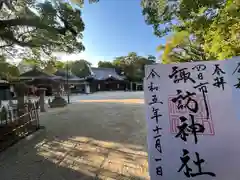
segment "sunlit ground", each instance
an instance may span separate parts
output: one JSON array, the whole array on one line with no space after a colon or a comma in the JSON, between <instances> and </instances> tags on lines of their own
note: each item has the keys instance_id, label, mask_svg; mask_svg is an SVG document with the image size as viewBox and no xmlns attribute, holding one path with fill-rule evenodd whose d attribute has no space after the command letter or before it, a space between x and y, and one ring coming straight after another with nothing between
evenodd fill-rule
<instances>
[{"instance_id":1,"label":"sunlit ground","mask_svg":"<svg viewBox=\"0 0 240 180\"><path fill-rule=\"evenodd\" d=\"M130 179L134 177L143 178L148 178L147 159L147 153L143 151L140 151L141 147L136 147L138 146L116 143L112 142L100 141L85 137L76 137L65 141L60 141L42 142L37 145L39 155L60 166L73 169L73 170L89 175L87 176L97 177L103 179L111 178L113 179L117 179L122 176Z\"/></svg>"},{"instance_id":2,"label":"sunlit ground","mask_svg":"<svg viewBox=\"0 0 240 180\"><path fill-rule=\"evenodd\" d=\"M113 103L124 103L129 104L127 103L133 104L131 103L138 104L143 104L144 102L144 100L142 99L100 99L98 100L80 100L80 102L91 102L102 103L106 102Z\"/></svg>"},{"instance_id":3,"label":"sunlit ground","mask_svg":"<svg viewBox=\"0 0 240 180\"><path fill-rule=\"evenodd\" d=\"M82 100L61 109L52 109L47 113L41 114L40 118L41 125L45 126L45 128L32 137L26 139L0 155L0 169L1 179L8 180L12 179L47 180L71 180L104 179L108 180L115 179L119 180L126 179L149 179L148 173L147 156L146 128L144 108L142 99L135 96L131 99L134 94L130 93L128 98L118 99L118 96L111 99L106 97L101 100L94 99ZM123 96L128 96L125 92Z\"/></svg>"}]
</instances>

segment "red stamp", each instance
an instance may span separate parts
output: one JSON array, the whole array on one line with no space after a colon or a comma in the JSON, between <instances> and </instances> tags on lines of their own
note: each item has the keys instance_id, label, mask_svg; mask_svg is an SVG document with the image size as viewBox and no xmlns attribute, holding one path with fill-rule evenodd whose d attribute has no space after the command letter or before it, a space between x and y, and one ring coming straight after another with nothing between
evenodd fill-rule
<instances>
[{"instance_id":1,"label":"red stamp","mask_svg":"<svg viewBox=\"0 0 240 180\"><path fill-rule=\"evenodd\" d=\"M198 111L195 113L191 112L188 108L184 108L180 109L176 106L179 104L172 102L173 97L174 98L176 98L176 94L175 96L169 96L168 99L169 118L170 124L170 132L174 134L179 132L178 126L182 125L181 124L181 122L179 118L182 116L184 116L187 118L189 118L189 114L193 114L195 123L198 123L204 126L205 130L204 131L203 135L213 135L215 134L214 129L214 125L212 120L211 113L210 105L206 94L206 100L209 111L209 118L207 118L206 109L203 96L199 94L196 94L194 98L198 104ZM182 100L182 104L187 103L187 100Z\"/></svg>"}]
</instances>

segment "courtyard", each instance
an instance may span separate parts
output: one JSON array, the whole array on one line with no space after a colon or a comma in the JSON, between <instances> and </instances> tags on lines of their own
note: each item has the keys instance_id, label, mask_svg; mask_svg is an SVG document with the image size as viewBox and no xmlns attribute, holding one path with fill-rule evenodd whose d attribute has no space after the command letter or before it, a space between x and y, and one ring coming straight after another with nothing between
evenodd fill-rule
<instances>
[{"instance_id":1,"label":"courtyard","mask_svg":"<svg viewBox=\"0 0 240 180\"><path fill-rule=\"evenodd\" d=\"M95 94L74 96L71 97L71 104L65 108L59 109L49 109L49 111L40 115L40 119L41 125L45 127L0 154L0 170L1 178L5 180L15 179L28 180L51 180L106 179L149 179L148 174L146 137L146 128L143 98L143 92L104 92Z\"/></svg>"}]
</instances>

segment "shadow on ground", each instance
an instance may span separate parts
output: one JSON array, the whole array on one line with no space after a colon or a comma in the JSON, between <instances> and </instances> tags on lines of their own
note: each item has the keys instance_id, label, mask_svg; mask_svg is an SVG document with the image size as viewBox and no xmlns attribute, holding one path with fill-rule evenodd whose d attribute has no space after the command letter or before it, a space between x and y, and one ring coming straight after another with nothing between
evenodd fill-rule
<instances>
[{"instance_id":1,"label":"shadow on ground","mask_svg":"<svg viewBox=\"0 0 240 180\"><path fill-rule=\"evenodd\" d=\"M94 103L89 102L70 105L66 108L41 115L41 122L46 128L27 138L1 154L0 159L1 164L0 167L1 178L6 179L27 179L31 180L40 179L46 179L50 180L61 179L71 180L80 179L148 179L147 157L146 148L146 133L144 109L142 104L134 103L130 103L126 104L114 102Z\"/></svg>"}]
</instances>

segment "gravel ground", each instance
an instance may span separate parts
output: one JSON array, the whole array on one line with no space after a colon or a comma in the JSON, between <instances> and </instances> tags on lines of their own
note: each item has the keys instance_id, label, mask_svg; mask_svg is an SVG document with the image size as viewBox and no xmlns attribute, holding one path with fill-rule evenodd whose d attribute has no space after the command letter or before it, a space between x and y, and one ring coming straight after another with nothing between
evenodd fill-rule
<instances>
[{"instance_id":1,"label":"gravel ground","mask_svg":"<svg viewBox=\"0 0 240 180\"><path fill-rule=\"evenodd\" d=\"M40 115L41 124L46 127L22 141L0 154L0 169L1 179L6 180L72 180L99 179L149 179L148 175L146 145L146 129L142 93L115 93L111 93L92 95L88 95L89 98L83 98L79 99L74 103L65 108L59 109L52 109L48 112ZM106 100L107 96L110 99Z\"/></svg>"}]
</instances>

